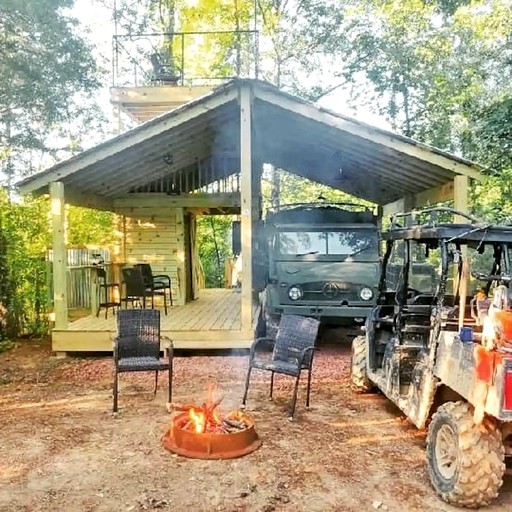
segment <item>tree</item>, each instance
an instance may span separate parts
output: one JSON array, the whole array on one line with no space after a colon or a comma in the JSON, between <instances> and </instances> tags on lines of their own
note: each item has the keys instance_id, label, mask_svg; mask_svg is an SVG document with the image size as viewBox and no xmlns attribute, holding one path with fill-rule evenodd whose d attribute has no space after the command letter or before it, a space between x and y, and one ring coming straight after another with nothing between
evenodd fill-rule
<instances>
[{"instance_id":1,"label":"tree","mask_svg":"<svg viewBox=\"0 0 512 512\"><path fill-rule=\"evenodd\" d=\"M29 174L39 169L40 164L80 150L79 134L82 128L90 128L94 117L84 98L99 86L96 66L90 47L79 34L79 23L67 13L74 0L4 0L0 20L0 159L2 170L8 186L12 187L16 174Z\"/></svg>"}]
</instances>

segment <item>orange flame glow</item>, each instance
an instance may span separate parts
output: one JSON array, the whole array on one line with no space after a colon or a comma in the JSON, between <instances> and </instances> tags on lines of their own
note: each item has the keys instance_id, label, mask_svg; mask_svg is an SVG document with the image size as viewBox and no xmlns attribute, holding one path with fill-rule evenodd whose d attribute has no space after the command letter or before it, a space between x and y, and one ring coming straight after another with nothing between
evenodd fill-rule
<instances>
[{"instance_id":1,"label":"orange flame glow","mask_svg":"<svg viewBox=\"0 0 512 512\"><path fill-rule=\"evenodd\" d=\"M202 433L205 431L206 423L206 417L204 411L198 411L194 408L189 408L189 418L193 425L195 433Z\"/></svg>"}]
</instances>

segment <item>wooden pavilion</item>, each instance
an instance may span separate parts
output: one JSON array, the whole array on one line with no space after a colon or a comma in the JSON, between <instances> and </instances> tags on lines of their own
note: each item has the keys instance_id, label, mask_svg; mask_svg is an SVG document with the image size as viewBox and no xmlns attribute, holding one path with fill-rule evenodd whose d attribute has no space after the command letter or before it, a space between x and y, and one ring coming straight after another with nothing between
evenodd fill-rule
<instances>
[{"instance_id":1,"label":"wooden pavilion","mask_svg":"<svg viewBox=\"0 0 512 512\"><path fill-rule=\"evenodd\" d=\"M55 326L52 333L53 349L58 352L111 350L111 342L115 328L115 318L97 318L93 315L74 321L69 320L66 291L65 203L115 212L121 218L115 261L118 265L149 261L157 273L168 274L172 279L175 304L167 316L162 315L162 333L173 338L178 348L247 348L253 340L253 326L257 312L254 301L252 272L253 236L254 223L261 217L261 179L263 164L270 164L378 204L384 215L442 201L453 200L456 210L467 211L469 179L481 180L480 168L473 163L416 141L319 107L258 80L238 79L229 82L203 95L154 118L144 117L144 109L130 102L139 119L149 119L142 124L99 145L26 179L19 184L21 193L50 194L53 229L53 259ZM195 236L196 215L215 212L240 214L243 269L241 290L199 290L197 284L197 250ZM151 108L151 101L144 97L144 106Z\"/></svg>"}]
</instances>

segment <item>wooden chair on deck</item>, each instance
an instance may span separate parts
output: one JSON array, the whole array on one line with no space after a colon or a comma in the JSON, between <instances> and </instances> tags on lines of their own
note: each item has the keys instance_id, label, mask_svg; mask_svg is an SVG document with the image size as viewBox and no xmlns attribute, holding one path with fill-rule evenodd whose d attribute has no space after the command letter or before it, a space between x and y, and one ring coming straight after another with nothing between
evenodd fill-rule
<instances>
[{"instance_id":1,"label":"wooden chair on deck","mask_svg":"<svg viewBox=\"0 0 512 512\"><path fill-rule=\"evenodd\" d=\"M316 319L294 315L281 315L278 331L275 340L267 337L256 339L252 345L250 351L248 372L246 378L245 389L242 403L245 408L252 368L271 372L270 393L272 399L274 372L296 377L290 416L290 420L294 418L300 375L303 370L308 371L306 407L309 407L311 378L314 350L320 322ZM256 358L256 347L263 342L274 344L273 353L271 359Z\"/></svg>"},{"instance_id":2,"label":"wooden chair on deck","mask_svg":"<svg viewBox=\"0 0 512 512\"><path fill-rule=\"evenodd\" d=\"M172 402L173 352L173 344L171 339L160 336L160 310L133 309L131 310L119 310L117 318L118 333L114 341L114 354L115 375L113 389L113 413L118 411L118 373L129 372L155 371L155 379L154 394L156 394L158 383L158 371L168 371L168 402ZM160 359L160 344L163 339L167 340L169 345L165 347L167 360Z\"/></svg>"}]
</instances>

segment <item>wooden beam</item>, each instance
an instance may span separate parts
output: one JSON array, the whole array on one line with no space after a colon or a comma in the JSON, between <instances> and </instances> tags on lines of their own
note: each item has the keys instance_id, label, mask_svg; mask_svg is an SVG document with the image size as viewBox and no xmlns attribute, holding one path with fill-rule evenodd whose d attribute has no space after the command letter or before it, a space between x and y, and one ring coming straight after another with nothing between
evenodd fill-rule
<instances>
[{"instance_id":1,"label":"wooden beam","mask_svg":"<svg viewBox=\"0 0 512 512\"><path fill-rule=\"evenodd\" d=\"M186 301L186 276L185 267L186 263L185 244L185 227L184 208L180 207L175 209L176 227L176 246L177 250L176 255L177 272L178 278L179 295L176 299L173 297L177 305L184 305Z\"/></svg>"},{"instance_id":2,"label":"wooden beam","mask_svg":"<svg viewBox=\"0 0 512 512\"><path fill-rule=\"evenodd\" d=\"M460 211L464 213L469 213L468 199L469 191L469 180L467 176L457 176L454 181L454 191L453 195L454 201L454 209ZM456 215L455 222L459 222L463 223L468 220Z\"/></svg>"},{"instance_id":3,"label":"wooden beam","mask_svg":"<svg viewBox=\"0 0 512 512\"><path fill-rule=\"evenodd\" d=\"M116 104L120 104L124 107L145 105L150 106L179 105L186 103L211 93L213 87L205 86L196 86L192 87L186 86L161 86L157 87L151 86L146 87L114 87L110 89L110 102Z\"/></svg>"},{"instance_id":4,"label":"wooden beam","mask_svg":"<svg viewBox=\"0 0 512 512\"><path fill-rule=\"evenodd\" d=\"M241 238L242 272L241 311L241 322L242 330L247 330L252 329L253 314L252 307L252 227L253 210L252 181L251 108L251 89L243 86L240 89L240 162L241 184Z\"/></svg>"},{"instance_id":5,"label":"wooden beam","mask_svg":"<svg viewBox=\"0 0 512 512\"><path fill-rule=\"evenodd\" d=\"M454 189L454 182L452 181L443 185L415 194L415 207L426 205L431 205L442 202L450 201L453 199Z\"/></svg>"},{"instance_id":6,"label":"wooden beam","mask_svg":"<svg viewBox=\"0 0 512 512\"><path fill-rule=\"evenodd\" d=\"M255 96L264 101L319 123L326 124L343 131L352 134L376 144L392 149L398 152L449 170L457 174L464 175L477 180L483 179L479 166L470 162L465 162L460 158L444 153L437 149L382 129L362 123L348 117L333 113L291 96L265 87L257 87L254 92Z\"/></svg>"},{"instance_id":7,"label":"wooden beam","mask_svg":"<svg viewBox=\"0 0 512 512\"><path fill-rule=\"evenodd\" d=\"M383 206L383 215L386 217L401 212L408 211L421 206L426 206L441 202L445 202L453 199L454 191L454 181L416 194L412 194L391 203L389 203ZM455 178L463 178L468 179L464 176L459 176Z\"/></svg>"},{"instance_id":8,"label":"wooden beam","mask_svg":"<svg viewBox=\"0 0 512 512\"><path fill-rule=\"evenodd\" d=\"M109 211L113 211L113 203L112 198L96 195L83 193L73 189L66 187L66 203L76 206L99 210Z\"/></svg>"},{"instance_id":9,"label":"wooden beam","mask_svg":"<svg viewBox=\"0 0 512 512\"><path fill-rule=\"evenodd\" d=\"M113 205L115 211L133 207L167 207L190 208L211 208L234 207L240 207L241 202L240 193L198 194L186 194L178 196L169 195L162 193L133 193L114 199Z\"/></svg>"},{"instance_id":10,"label":"wooden beam","mask_svg":"<svg viewBox=\"0 0 512 512\"><path fill-rule=\"evenodd\" d=\"M46 186L51 182L59 180L85 168L96 164L116 154L186 123L204 114L236 99L237 90L231 89L205 96L200 102L183 106L172 111L158 119L140 126L111 140L107 141L34 176L26 179L19 183L20 192L25 194L39 189Z\"/></svg>"},{"instance_id":11,"label":"wooden beam","mask_svg":"<svg viewBox=\"0 0 512 512\"><path fill-rule=\"evenodd\" d=\"M67 284L67 251L65 241L65 210L64 187L61 182L54 182L50 184L50 195L53 241L52 245L53 253L53 276L54 298L55 324L55 329L66 329L68 325Z\"/></svg>"}]
</instances>

